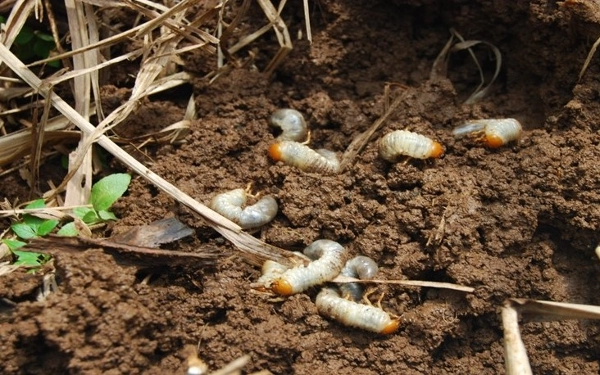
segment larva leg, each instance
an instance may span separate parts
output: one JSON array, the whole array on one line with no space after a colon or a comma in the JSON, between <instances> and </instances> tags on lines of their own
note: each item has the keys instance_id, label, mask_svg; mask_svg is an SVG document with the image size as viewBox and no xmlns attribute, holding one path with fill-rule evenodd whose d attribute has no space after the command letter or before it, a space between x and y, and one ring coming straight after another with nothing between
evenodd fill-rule
<instances>
[{"instance_id":1,"label":"larva leg","mask_svg":"<svg viewBox=\"0 0 600 375\"><path fill-rule=\"evenodd\" d=\"M381 309L382 309L381 301L382 301L385 295L385 292L382 292L381 295L377 301L377 307Z\"/></svg>"},{"instance_id":2,"label":"larva leg","mask_svg":"<svg viewBox=\"0 0 600 375\"><path fill-rule=\"evenodd\" d=\"M306 145L310 144L311 138L311 132L312 131L308 130L307 135L307 137L305 141L303 142L301 142L301 144Z\"/></svg>"},{"instance_id":3,"label":"larva leg","mask_svg":"<svg viewBox=\"0 0 600 375\"><path fill-rule=\"evenodd\" d=\"M365 304L370 305L372 305L372 303L369 298L370 295L374 294L377 290L377 288L376 287L372 287L368 289L367 289L364 294L362 298L362 300Z\"/></svg>"},{"instance_id":4,"label":"larva leg","mask_svg":"<svg viewBox=\"0 0 600 375\"><path fill-rule=\"evenodd\" d=\"M256 198L258 197L259 193L256 194L258 195L254 195L250 192L252 192L252 182L249 182L246 187L245 190L246 195L251 197Z\"/></svg>"}]
</instances>

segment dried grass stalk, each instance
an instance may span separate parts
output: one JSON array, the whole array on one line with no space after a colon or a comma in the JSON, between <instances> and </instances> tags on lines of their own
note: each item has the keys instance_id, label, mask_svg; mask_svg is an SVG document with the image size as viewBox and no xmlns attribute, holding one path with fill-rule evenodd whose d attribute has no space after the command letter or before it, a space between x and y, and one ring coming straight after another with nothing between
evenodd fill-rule
<instances>
[{"instance_id":1,"label":"dried grass stalk","mask_svg":"<svg viewBox=\"0 0 600 375\"><path fill-rule=\"evenodd\" d=\"M509 302L501 308L501 314L503 325L504 337L505 367L507 375L531 375L532 373L525 347L520 334L518 320L518 312Z\"/></svg>"}]
</instances>

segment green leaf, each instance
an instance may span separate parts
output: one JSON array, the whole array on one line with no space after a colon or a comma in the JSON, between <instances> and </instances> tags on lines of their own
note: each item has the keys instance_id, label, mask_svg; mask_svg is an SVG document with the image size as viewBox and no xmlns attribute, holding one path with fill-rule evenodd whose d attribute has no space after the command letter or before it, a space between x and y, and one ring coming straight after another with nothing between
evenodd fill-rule
<instances>
[{"instance_id":1,"label":"green leaf","mask_svg":"<svg viewBox=\"0 0 600 375\"><path fill-rule=\"evenodd\" d=\"M48 42L43 40L37 39L36 39L33 44L33 50L36 56L44 59L48 57L51 50L55 48L54 42Z\"/></svg>"},{"instance_id":2,"label":"green leaf","mask_svg":"<svg viewBox=\"0 0 600 375\"><path fill-rule=\"evenodd\" d=\"M32 40L34 36L34 32L33 31L29 26L25 25L24 25L14 41L15 44L20 45L24 45L28 43Z\"/></svg>"},{"instance_id":3,"label":"green leaf","mask_svg":"<svg viewBox=\"0 0 600 375\"><path fill-rule=\"evenodd\" d=\"M71 237L77 236L78 234L78 230L77 230L74 222L70 222L62 226L57 233L58 236Z\"/></svg>"},{"instance_id":4,"label":"green leaf","mask_svg":"<svg viewBox=\"0 0 600 375\"><path fill-rule=\"evenodd\" d=\"M2 242L7 245L10 250L13 251L26 245L26 243L18 240L12 239L3 239Z\"/></svg>"},{"instance_id":5,"label":"green leaf","mask_svg":"<svg viewBox=\"0 0 600 375\"><path fill-rule=\"evenodd\" d=\"M12 252L17 256L17 260L13 265L28 267L37 267L41 266L45 263L50 259L50 255L32 252L16 250Z\"/></svg>"},{"instance_id":6,"label":"green leaf","mask_svg":"<svg viewBox=\"0 0 600 375\"><path fill-rule=\"evenodd\" d=\"M24 223L31 228L31 230L37 234L39 226L43 224L47 220L28 214L23 214L23 223ZM32 202L24 208L27 209L38 209L45 208L45 203L43 199L39 199ZM24 238L26 237L21 237Z\"/></svg>"},{"instance_id":7,"label":"green leaf","mask_svg":"<svg viewBox=\"0 0 600 375\"><path fill-rule=\"evenodd\" d=\"M54 219L48 219L41 223L37 229L37 235L40 236L45 236L48 234L58 225L59 221Z\"/></svg>"},{"instance_id":8,"label":"green leaf","mask_svg":"<svg viewBox=\"0 0 600 375\"><path fill-rule=\"evenodd\" d=\"M47 62L47 65L53 68L59 69L61 67L61 63L60 60L52 60ZM64 168L67 169L69 168Z\"/></svg>"},{"instance_id":9,"label":"green leaf","mask_svg":"<svg viewBox=\"0 0 600 375\"><path fill-rule=\"evenodd\" d=\"M17 44L15 43L11 49L13 52L20 60L25 61L29 61L33 59L35 55L33 49L30 44Z\"/></svg>"},{"instance_id":10,"label":"green leaf","mask_svg":"<svg viewBox=\"0 0 600 375\"><path fill-rule=\"evenodd\" d=\"M45 33L41 31L34 31L35 36L38 38L47 42L52 42L54 45L54 40L52 35Z\"/></svg>"},{"instance_id":11,"label":"green leaf","mask_svg":"<svg viewBox=\"0 0 600 375\"><path fill-rule=\"evenodd\" d=\"M100 180L92 187L91 198L91 202L95 210L98 211L107 210L127 189L131 179L130 174L112 174Z\"/></svg>"},{"instance_id":12,"label":"green leaf","mask_svg":"<svg viewBox=\"0 0 600 375\"><path fill-rule=\"evenodd\" d=\"M100 210L99 212L98 210L98 215L103 221L116 220L117 220L117 217L112 212L104 210Z\"/></svg>"},{"instance_id":13,"label":"green leaf","mask_svg":"<svg viewBox=\"0 0 600 375\"><path fill-rule=\"evenodd\" d=\"M23 239L31 239L37 237L36 231L30 226L24 223L15 223L11 225L11 228L15 233L19 237Z\"/></svg>"},{"instance_id":14,"label":"green leaf","mask_svg":"<svg viewBox=\"0 0 600 375\"><path fill-rule=\"evenodd\" d=\"M38 199L33 201L24 208L27 209L37 209L44 208L46 207L44 199Z\"/></svg>"},{"instance_id":15,"label":"green leaf","mask_svg":"<svg viewBox=\"0 0 600 375\"><path fill-rule=\"evenodd\" d=\"M73 209L73 214L77 217L83 220L83 219L91 210L93 213L93 209L86 207L77 207Z\"/></svg>"},{"instance_id":16,"label":"green leaf","mask_svg":"<svg viewBox=\"0 0 600 375\"><path fill-rule=\"evenodd\" d=\"M24 215L23 216L23 223L30 227L33 231L37 233L38 228L44 221L45 220L32 215L26 214Z\"/></svg>"},{"instance_id":17,"label":"green leaf","mask_svg":"<svg viewBox=\"0 0 600 375\"><path fill-rule=\"evenodd\" d=\"M88 225L95 224L102 221L101 219L96 212L97 211L91 210L82 218L82 221Z\"/></svg>"},{"instance_id":18,"label":"green leaf","mask_svg":"<svg viewBox=\"0 0 600 375\"><path fill-rule=\"evenodd\" d=\"M69 165L68 157L65 155L63 155L62 154L60 163L62 168L66 170L68 170L68 163Z\"/></svg>"}]
</instances>

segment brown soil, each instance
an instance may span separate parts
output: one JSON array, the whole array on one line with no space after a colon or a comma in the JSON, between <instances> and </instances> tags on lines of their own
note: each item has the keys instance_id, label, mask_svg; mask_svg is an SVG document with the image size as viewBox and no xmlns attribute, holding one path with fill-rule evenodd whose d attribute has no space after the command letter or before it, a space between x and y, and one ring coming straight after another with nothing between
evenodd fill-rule
<instances>
[{"instance_id":1,"label":"brown soil","mask_svg":"<svg viewBox=\"0 0 600 375\"><path fill-rule=\"evenodd\" d=\"M185 146L151 148L152 169L204 204L217 193L253 183L253 190L274 195L280 204L280 214L257 235L275 245L294 251L321 237L344 243L352 254L365 254L377 260L384 278L444 281L476 287L474 294L423 288L387 287L383 308L404 317L400 332L384 337L348 328L317 315L314 290L279 302L248 288L260 273L236 256L221 260L214 268L140 270L116 265L112 257L97 250L55 256L59 289L43 302L34 300L43 277L16 272L0 278L3 303L0 325L1 373L75 373L180 374L185 371L185 346L200 344L200 356L213 370L246 353L253 357L246 371L267 369L276 374L467 374L503 373L502 327L497 310L508 296L600 305L600 263L592 251L600 240L600 103L600 58L595 58L580 83L577 75L600 29L600 14L576 1L565 7L554 1L405 1L318 1L312 12L314 44L295 40L295 48L272 78L248 69L236 70L212 84L200 78L192 83L199 115ZM409 86L407 98L346 172L336 176L308 174L269 160L265 151L276 136L266 120L276 108L291 107L304 112L312 130L311 145L341 152L383 113L383 89L387 81ZM586 320L520 325L535 374L591 374L600 372L600 325ZM126 197L118 202L116 232L174 214L196 230L197 237L173 246L179 249L213 249L234 254L236 250L198 219L137 176ZM475 106L461 104L478 83L478 74L466 50L450 58L448 79L428 80L433 62L449 37L450 26L467 38L491 42L503 52L502 72L491 94ZM386 163L377 156L376 140L388 131L407 128L443 142L446 156L433 162ZM521 142L492 151L472 141L453 140L451 129L472 118L516 117L526 128ZM150 100L125 124L131 133L140 133L181 119L189 92L177 92ZM302 2L289 1L283 16L293 35L303 29ZM28 198L18 175L6 177L0 189L2 199ZM273 36L261 43L256 63L261 70L278 48ZM206 55L184 55L187 71L206 74ZM492 71L495 63L484 49L476 49L486 71ZM105 88L106 95L120 95L115 88Z\"/></svg>"}]
</instances>

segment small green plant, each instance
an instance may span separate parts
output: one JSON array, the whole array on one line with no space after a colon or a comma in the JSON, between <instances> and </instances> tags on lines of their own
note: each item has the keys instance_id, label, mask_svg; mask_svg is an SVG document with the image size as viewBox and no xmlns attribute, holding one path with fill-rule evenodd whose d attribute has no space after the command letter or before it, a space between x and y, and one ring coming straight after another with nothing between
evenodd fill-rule
<instances>
[{"instance_id":1,"label":"small green plant","mask_svg":"<svg viewBox=\"0 0 600 375\"><path fill-rule=\"evenodd\" d=\"M131 179L131 176L127 174L114 174L103 178L93 185L91 193L91 202L92 207L81 207L73 210L74 215L83 221L87 225L93 225L107 221L117 219L113 212L108 210L114 203L117 199L121 197L127 189ZM76 236L78 232L74 222L64 224L57 234L61 236Z\"/></svg>"},{"instance_id":2,"label":"small green plant","mask_svg":"<svg viewBox=\"0 0 600 375\"><path fill-rule=\"evenodd\" d=\"M28 214L24 214L21 222L12 224L11 228L18 237L25 240L29 240L40 236L44 236L48 234L58 225L59 221L54 219L44 219ZM50 255L17 250L27 244L22 241L14 239L4 239L2 241L11 251L16 257L15 265L31 268L38 268L50 259ZM26 206L25 209L41 209L46 207L43 199L39 199Z\"/></svg>"},{"instance_id":3,"label":"small green plant","mask_svg":"<svg viewBox=\"0 0 600 375\"><path fill-rule=\"evenodd\" d=\"M31 27L25 24L15 39L12 49L15 55L23 62L28 63L41 59L45 59L49 57L51 53L56 47L53 36L41 30L35 30ZM48 61L48 65L55 68L60 68L60 60ZM0 23L5 23L6 19L0 15Z\"/></svg>"},{"instance_id":4,"label":"small green plant","mask_svg":"<svg viewBox=\"0 0 600 375\"><path fill-rule=\"evenodd\" d=\"M127 189L131 179L129 174L114 174L103 178L93 185L91 193L91 207L82 207L74 209L74 215L87 225L92 225L111 220L117 220L116 216L109 209L114 203ZM53 219L45 219L29 214L24 214L21 221L11 225L12 231L21 239L3 239L2 241L17 258L15 265L31 268L40 267L50 259L50 255L18 250L27 244L23 241L45 236L52 232L59 225L59 220ZM76 236L78 232L75 222L69 222L60 228L57 234L61 236ZM24 209L42 209L46 207L43 198L28 204Z\"/></svg>"}]
</instances>

